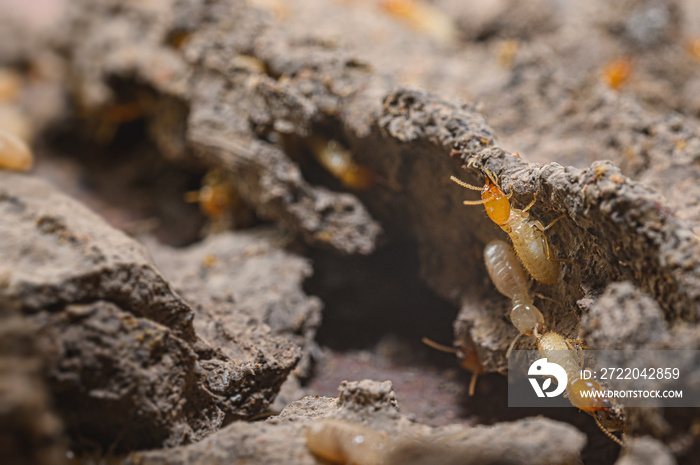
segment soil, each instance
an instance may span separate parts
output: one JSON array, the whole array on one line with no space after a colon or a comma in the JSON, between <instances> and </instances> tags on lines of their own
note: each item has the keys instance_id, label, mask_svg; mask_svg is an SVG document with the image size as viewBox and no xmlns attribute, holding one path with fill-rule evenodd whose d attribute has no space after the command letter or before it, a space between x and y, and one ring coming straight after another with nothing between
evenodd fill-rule
<instances>
[{"instance_id":1,"label":"soil","mask_svg":"<svg viewBox=\"0 0 700 465\"><path fill-rule=\"evenodd\" d=\"M528 214L544 224L559 220L546 234L552 251L563 260L556 284L532 286L550 329L595 349L700 349L700 99L700 11L692 0L627 0L620 2L402 0L398 1L165 0L142 2L80 0L55 3L51 20L17 2L5 2L9 13L0 17L0 82L1 130L20 126L33 145L37 166L28 173L0 172L0 318L8 343L0 346L7 406L0 411L0 448L12 463L62 463L64 458L150 464L231 462L320 464L303 439L308 427L327 418L365 425L388 436L389 453L364 457L366 463L695 463L700 455L700 416L697 409L626 409L624 450L602 433L591 417L573 409L508 409L505 353L518 332L507 317L512 303L492 285L483 262L483 246L494 237L508 239L479 207L461 203L479 196L448 181L451 175L480 186L484 169L493 174L518 209L535 201ZM459 357L423 346L422 337L454 347ZM473 397L468 395L469 374L459 363L481 372ZM533 346L523 337L515 348Z\"/></svg>"}]
</instances>

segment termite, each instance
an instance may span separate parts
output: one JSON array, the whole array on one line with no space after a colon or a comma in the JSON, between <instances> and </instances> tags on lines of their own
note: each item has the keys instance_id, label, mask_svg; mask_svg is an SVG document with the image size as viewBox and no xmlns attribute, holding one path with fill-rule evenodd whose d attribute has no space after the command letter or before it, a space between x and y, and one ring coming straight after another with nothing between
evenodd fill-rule
<instances>
[{"instance_id":1,"label":"termite","mask_svg":"<svg viewBox=\"0 0 700 465\"><path fill-rule=\"evenodd\" d=\"M535 204L536 198L523 209L512 208L509 200L512 194L506 195L491 172L482 167L486 184L482 187L473 186L462 181L453 176L450 179L464 188L481 191L481 200L469 201L464 201L464 205L484 205L486 212L490 219L509 235L518 258L533 278L538 281L545 284L553 284L557 282L559 274L559 267L558 262L565 260L552 257L548 241L544 232L555 224L561 217L557 218L547 226L543 226L540 221L531 219L528 210Z\"/></svg>"},{"instance_id":2,"label":"termite","mask_svg":"<svg viewBox=\"0 0 700 465\"><path fill-rule=\"evenodd\" d=\"M224 171L220 169L212 169L203 177L202 186L198 191L193 191L185 193L185 202L198 203L201 211L211 220L206 229L206 234L216 234L232 228L250 227L255 221L253 213L245 204L237 190L230 176Z\"/></svg>"},{"instance_id":3,"label":"termite","mask_svg":"<svg viewBox=\"0 0 700 465\"><path fill-rule=\"evenodd\" d=\"M384 461L388 440L386 434L367 427L359 423L336 419L322 419L311 424L306 430L305 435L307 447L314 455L334 463L352 465L381 465Z\"/></svg>"},{"instance_id":4,"label":"termite","mask_svg":"<svg viewBox=\"0 0 700 465\"><path fill-rule=\"evenodd\" d=\"M421 0L381 0L380 3L381 8L393 16L402 20L416 30L442 42L448 44L456 42L459 37L459 32L452 17L434 6L429 2Z\"/></svg>"},{"instance_id":5,"label":"termite","mask_svg":"<svg viewBox=\"0 0 700 465\"><path fill-rule=\"evenodd\" d=\"M479 376L485 372L484 368L476 350L473 346L467 346L466 344L462 344L460 348L455 347L451 347L443 345L424 337L422 338L422 342L430 347L443 352L452 353L456 355L460 361L460 365L467 370L471 371L472 375L468 390L470 396L474 395L476 383Z\"/></svg>"},{"instance_id":6,"label":"termite","mask_svg":"<svg viewBox=\"0 0 700 465\"><path fill-rule=\"evenodd\" d=\"M537 345L540 356L559 365L566 371L568 379L566 389L571 404L593 416L596 423L603 432L614 441L624 447L623 441L616 437L611 431L620 431L624 429L624 415L622 409L610 399L583 395L584 392L602 391L603 387L593 379L581 379L582 364L577 352L570 342L554 331L549 331L537 338Z\"/></svg>"},{"instance_id":7,"label":"termite","mask_svg":"<svg viewBox=\"0 0 700 465\"><path fill-rule=\"evenodd\" d=\"M511 247L503 241L495 239L488 243L484 251L484 258L488 273L497 289L504 295L512 299L513 305L510 315L513 324L521 334L531 336L539 334L544 328L544 318L541 312L535 305L529 289L529 282Z\"/></svg>"},{"instance_id":8,"label":"termite","mask_svg":"<svg viewBox=\"0 0 700 465\"><path fill-rule=\"evenodd\" d=\"M355 162L350 152L338 142L334 140L325 140L319 137L315 137L310 140L310 147L313 154L317 161L346 187L358 190L365 190L370 188L374 183L373 175L369 169Z\"/></svg>"},{"instance_id":9,"label":"termite","mask_svg":"<svg viewBox=\"0 0 700 465\"><path fill-rule=\"evenodd\" d=\"M0 169L22 171L26 171L32 168L33 162L33 155L31 150L22 140L6 131L0 130Z\"/></svg>"},{"instance_id":10,"label":"termite","mask_svg":"<svg viewBox=\"0 0 700 465\"><path fill-rule=\"evenodd\" d=\"M206 216L215 220L221 219L230 211L234 204L235 192L231 184L223 172L215 169L208 172L203 179L203 185L200 190L196 191L187 192L185 196L185 201L192 203L198 203L201 210Z\"/></svg>"},{"instance_id":11,"label":"termite","mask_svg":"<svg viewBox=\"0 0 700 465\"><path fill-rule=\"evenodd\" d=\"M592 415L603 432L620 445L624 444L610 432L621 430L624 424L622 411L608 399L583 395L587 391L599 391L603 389L595 380L585 380L580 377L582 367L576 350L571 343L556 332L546 330L542 313L534 304L529 289L528 281L511 247L505 242L498 240L491 240L485 248L484 255L487 270L498 291L512 299L511 321L521 334L533 337L536 341L540 356L551 362L559 364L567 374L568 380L566 388L571 404ZM517 337L508 349L507 356L517 340Z\"/></svg>"},{"instance_id":12,"label":"termite","mask_svg":"<svg viewBox=\"0 0 700 465\"><path fill-rule=\"evenodd\" d=\"M629 79L634 67L633 62L627 58L619 58L609 61L604 67L602 73L602 77L605 83L613 90L619 90Z\"/></svg>"}]
</instances>

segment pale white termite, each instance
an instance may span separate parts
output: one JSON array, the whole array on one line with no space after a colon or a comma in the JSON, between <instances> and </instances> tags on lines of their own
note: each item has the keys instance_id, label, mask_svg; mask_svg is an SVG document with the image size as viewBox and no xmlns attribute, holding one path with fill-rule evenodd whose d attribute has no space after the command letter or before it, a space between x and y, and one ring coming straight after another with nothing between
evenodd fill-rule
<instances>
[{"instance_id":1,"label":"pale white termite","mask_svg":"<svg viewBox=\"0 0 700 465\"><path fill-rule=\"evenodd\" d=\"M534 305L532 296L529 290L529 282L511 246L503 241L495 239L488 243L484 251L484 259L487 270L495 286L504 295L512 299L513 305L510 315L512 322L521 334L530 336L541 332L544 327L544 317L538 308Z\"/></svg>"},{"instance_id":2,"label":"pale white termite","mask_svg":"<svg viewBox=\"0 0 700 465\"><path fill-rule=\"evenodd\" d=\"M590 396L589 392L604 390L595 380L581 379L581 360L574 346L561 335L553 331L546 331L542 313L535 307L530 293L528 280L510 245L500 240L492 240L485 246L484 257L487 270L498 291L512 299L511 321L521 334L533 337L536 341L540 357L546 358L548 362L559 364L567 374L566 392L572 405L591 414L602 431L618 444L623 445L622 441L610 432L624 429L624 413L610 399ZM507 352L509 353L515 342L514 340Z\"/></svg>"},{"instance_id":3,"label":"pale white termite","mask_svg":"<svg viewBox=\"0 0 700 465\"><path fill-rule=\"evenodd\" d=\"M305 435L307 447L315 455L333 463L352 465L381 465L384 461L388 440L386 433L375 430L358 423L337 419L324 419L313 422L306 430Z\"/></svg>"}]
</instances>

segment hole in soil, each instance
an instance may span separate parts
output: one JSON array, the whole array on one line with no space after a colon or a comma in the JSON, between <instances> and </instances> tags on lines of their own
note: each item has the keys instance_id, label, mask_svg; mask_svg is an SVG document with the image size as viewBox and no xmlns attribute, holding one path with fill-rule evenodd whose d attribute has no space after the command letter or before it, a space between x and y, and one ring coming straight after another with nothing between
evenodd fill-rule
<instances>
[{"instance_id":1,"label":"hole in soil","mask_svg":"<svg viewBox=\"0 0 700 465\"><path fill-rule=\"evenodd\" d=\"M323 322L317 336L318 343L337 351L369 349L389 335L418 347L422 347L421 338L425 337L448 344L453 340L452 327L457 311L454 307L434 294L421 283L417 276L418 265L415 253L415 246L407 241L399 240L388 244L369 257L341 257L324 252L312 251L309 256L313 260L314 276L305 282L305 291L322 299L324 303Z\"/></svg>"},{"instance_id":2,"label":"hole in soil","mask_svg":"<svg viewBox=\"0 0 700 465\"><path fill-rule=\"evenodd\" d=\"M200 232L206 220L197 205L185 202L185 193L200 188L204 170L196 166L182 166L164 159L147 139L144 120L135 120L118 126L109 142L101 143L80 134L75 126L54 131L47 139L41 149L36 174L48 180L101 215L111 225L132 235L148 233L155 235L159 241L172 246L184 246L200 239Z\"/></svg>"},{"instance_id":3,"label":"hole in soil","mask_svg":"<svg viewBox=\"0 0 700 465\"><path fill-rule=\"evenodd\" d=\"M450 346L453 337L453 322L458 311L452 305L436 296L418 279L418 263L414 245L408 239L396 239L369 257L341 257L325 252L314 251L310 253L314 266L314 275L305 284L305 291L322 299L324 303L323 323L317 335L317 341L328 350L307 386L312 393L337 397L337 389L342 380L376 379L392 381L402 411L414 417L418 421L438 426L459 423L488 425L535 416L542 416L570 424L586 434L588 442L582 453L584 463L613 464L619 455L621 449L600 431L591 417L573 408L508 408L508 386L506 377L495 373L479 376L474 397L466 393L471 374L460 367L454 355L441 353L420 343L422 336Z\"/></svg>"}]
</instances>

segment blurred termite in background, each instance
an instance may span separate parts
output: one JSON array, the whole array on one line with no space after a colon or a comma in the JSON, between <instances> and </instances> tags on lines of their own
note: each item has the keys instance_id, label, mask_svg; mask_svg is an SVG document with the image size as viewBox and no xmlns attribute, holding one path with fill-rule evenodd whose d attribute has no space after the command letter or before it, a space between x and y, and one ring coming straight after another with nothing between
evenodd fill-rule
<instances>
[{"instance_id":1,"label":"blurred termite in background","mask_svg":"<svg viewBox=\"0 0 700 465\"><path fill-rule=\"evenodd\" d=\"M22 171L26 171L32 168L33 162L33 155L31 150L22 140L10 133L0 129L0 169Z\"/></svg>"},{"instance_id":2,"label":"blurred termite in background","mask_svg":"<svg viewBox=\"0 0 700 465\"><path fill-rule=\"evenodd\" d=\"M343 184L347 188L358 190L366 190L373 186L374 180L372 173L369 169L355 162L350 151L338 142L332 139L324 139L320 137L312 137L309 141L309 146L314 157L321 166L322 166Z\"/></svg>"}]
</instances>

